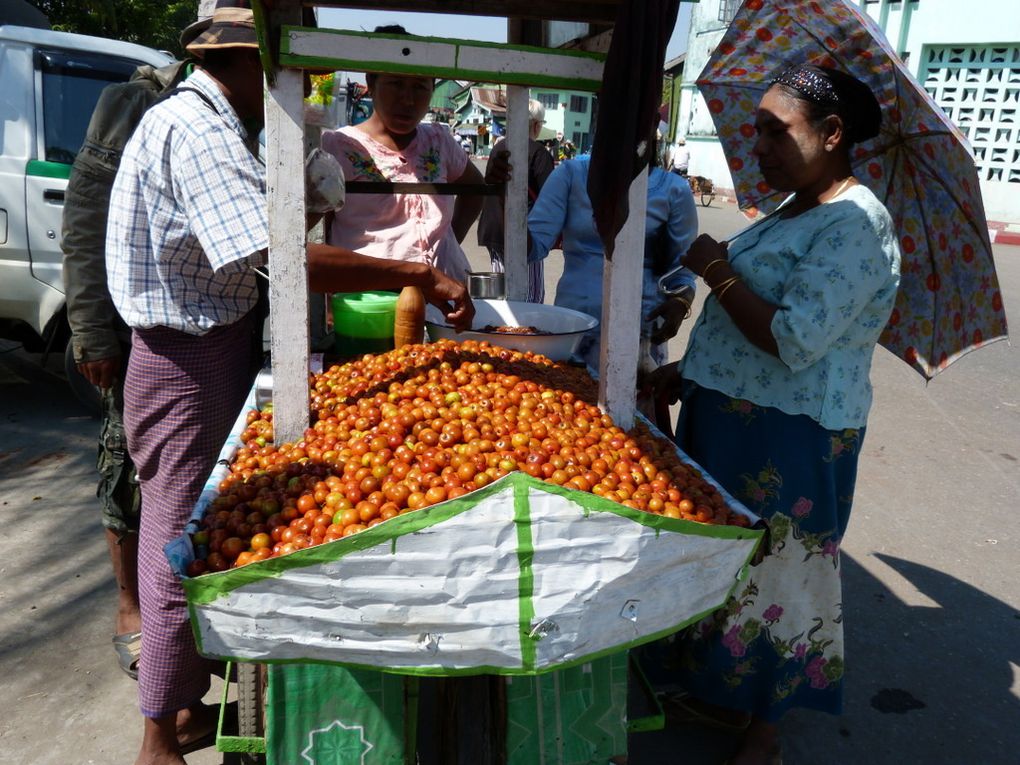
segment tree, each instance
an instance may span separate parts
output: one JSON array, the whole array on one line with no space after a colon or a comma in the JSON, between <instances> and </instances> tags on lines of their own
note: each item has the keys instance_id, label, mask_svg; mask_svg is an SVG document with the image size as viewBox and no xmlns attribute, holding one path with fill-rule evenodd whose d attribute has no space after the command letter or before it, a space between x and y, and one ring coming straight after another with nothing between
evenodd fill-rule
<instances>
[{"instance_id":1,"label":"tree","mask_svg":"<svg viewBox=\"0 0 1020 765\"><path fill-rule=\"evenodd\" d=\"M198 0L34 0L39 9L48 16L53 29L131 42L170 52L179 58L184 55L179 42L180 32L197 18Z\"/></svg>"}]
</instances>

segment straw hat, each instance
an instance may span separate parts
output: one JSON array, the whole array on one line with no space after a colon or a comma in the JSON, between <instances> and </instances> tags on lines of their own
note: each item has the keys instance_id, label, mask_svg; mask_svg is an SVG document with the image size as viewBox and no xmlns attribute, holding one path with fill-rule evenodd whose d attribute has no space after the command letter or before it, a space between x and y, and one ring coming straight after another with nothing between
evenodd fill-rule
<instances>
[{"instance_id":1,"label":"straw hat","mask_svg":"<svg viewBox=\"0 0 1020 765\"><path fill-rule=\"evenodd\" d=\"M246 0L217 0L208 28L186 47L188 52L200 58L209 50L218 49L258 49L259 45L256 34L253 13Z\"/></svg>"},{"instance_id":2,"label":"straw hat","mask_svg":"<svg viewBox=\"0 0 1020 765\"><path fill-rule=\"evenodd\" d=\"M186 49L195 39L209 27L214 9L216 4L215 0L201 0L199 4L196 20L182 31L180 37L180 41L181 47Z\"/></svg>"}]
</instances>

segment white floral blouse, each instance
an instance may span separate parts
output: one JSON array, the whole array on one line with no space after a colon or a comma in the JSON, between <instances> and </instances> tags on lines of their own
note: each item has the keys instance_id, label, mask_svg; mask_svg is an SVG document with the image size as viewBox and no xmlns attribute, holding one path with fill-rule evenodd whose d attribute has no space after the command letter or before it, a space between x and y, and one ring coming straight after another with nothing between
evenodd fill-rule
<instances>
[{"instance_id":1,"label":"white floral blouse","mask_svg":"<svg viewBox=\"0 0 1020 765\"><path fill-rule=\"evenodd\" d=\"M858 184L831 201L786 220L776 214L735 237L728 246L731 265L751 291L779 307L770 326L780 352L777 358L751 344L714 297L709 297L691 336L681 367L683 377L707 388L792 414L806 414L830 430L864 427L872 398L869 374L873 349L894 305L899 281L900 253L889 212L868 188Z\"/></svg>"}]
</instances>

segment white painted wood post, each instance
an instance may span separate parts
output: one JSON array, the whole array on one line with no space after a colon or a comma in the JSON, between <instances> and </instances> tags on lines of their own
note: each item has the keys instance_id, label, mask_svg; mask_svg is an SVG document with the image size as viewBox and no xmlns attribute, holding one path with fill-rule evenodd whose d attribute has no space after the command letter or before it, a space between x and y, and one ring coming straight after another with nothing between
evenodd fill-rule
<instances>
[{"instance_id":1,"label":"white painted wood post","mask_svg":"<svg viewBox=\"0 0 1020 765\"><path fill-rule=\"evenodd\" d=\"M507 89L507 147L511 154L513 173L507 186L504 215L504 260L507 300L526 300L528 292L527 238L528 166L529 106L529 91L528 87L509 85Z\"/></svg>"},{"instance_id":2,"label":"white painted wood post","mask_svg":"<svg viewBox=\"0 0 1020 765\"><path fill-rule=\"evenodd\" d=\"M648 172L642 172L631 184L628 195L629 215L615 242L613 259L604 263L602 320L600 330L599 405L622 429L629 429L633 424L636 407L636 394L641 314L641 305L648 181Z\"/></svg>"},{"instance_id":3,"label":"white painted wood post","mask_svg":"<svg viewBox=\"0 0 1020 765\"><path fill-rule=\"evenodd\" d=\"M309 425L309 347L307 261L305 246L305 225L303 75L301 70L281 70L276 73L275 85L267 90L266 113L267 200L270 241L270 311L272 344L274 442L278 444L300 440ZM275 18L300 19L300 4L294 0L278 0L274 13Z\"/></svg>"}]
</instances>

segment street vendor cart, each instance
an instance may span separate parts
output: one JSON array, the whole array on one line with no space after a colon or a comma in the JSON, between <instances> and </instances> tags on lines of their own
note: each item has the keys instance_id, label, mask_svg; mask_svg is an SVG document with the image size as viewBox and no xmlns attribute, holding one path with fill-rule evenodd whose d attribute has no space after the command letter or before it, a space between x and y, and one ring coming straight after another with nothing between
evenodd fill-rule
<instances>
[{"instance_id":1,"label":"street vendor cart","mask_svg":"<svg viewBox=\"0 0 1020 765\"><path fill-rule=\"evenodd\" d=\"M184 581L199 649L205 654L239 662L240 730L225 747L267 754L269 763L397 763L466 761L453 740L481 736L473 763L595 763L626 753L628 668L626 649L674 632L720 607L742 578L763 537L756 518L680 453L670 462L700 484L730 525L710 526L623 506L623 495L607 498L514 471L487 485L326 544ZM316 4L326 6L507 16L510 45L301 27L300 0L254 0L267 77L266 132L271 264L270 303L288 310L272 310L272 430L275 443L298 444L309 427L309 342L305 241L303 79L304 70L384 71L507 84L508 143L512 156L526 157L528 85L595 91L602 88L610 26L636 9L616 0L556 0L542 4L469 0ZM634 421L648 151L633 129L620 151L635 168L626 198L629 214L608 249L616 254L606 267L597 404L624 431L637 426L652 439L654 427ZM526 173L518 172L506 186L506 297L522 300L527 290ZM246 411L241 414L196 512L195 526L232 480L231 468L251 421ZM596 24L580 49L544 49L539 19ZM466 352L483 368L488 347L460 349L451 344L414 352L455 365ZM346 376L368 375L362 360L337 368L330 381L340 389ZM170 557L182 571L195 551L187 534ZM268 699L263 701L261 665L270 665ZM505 361L541 367L532 357L502 356ZM418 725L445 730L422 737ZM479 714L469 721L464 696ZM644 6L677 7L677 0ZM262 704L269 727L263 739Z\"/></svg>"}]
</instances>

